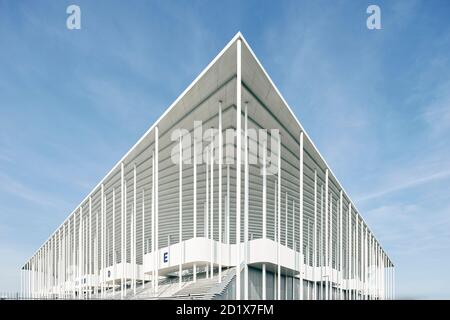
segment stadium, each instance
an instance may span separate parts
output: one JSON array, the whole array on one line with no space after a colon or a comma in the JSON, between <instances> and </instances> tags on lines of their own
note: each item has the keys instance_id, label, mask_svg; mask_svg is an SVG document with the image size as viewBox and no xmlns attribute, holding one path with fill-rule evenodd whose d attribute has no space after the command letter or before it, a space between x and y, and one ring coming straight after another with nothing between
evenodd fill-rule
<instances>
[{"instance_id":1,"label":"stadium","mask_svg":"<svg viewBox=\"0 0 450 320\"><path fill-rule=\"evenodd\" d=\"M242 34L238 33L125 155L117 163L21 268L22 290L24 296L33 299L239 299L286 300L368 300L393 299L395 295L393 263L264 69Z\"/></svg>"}]
</instances>

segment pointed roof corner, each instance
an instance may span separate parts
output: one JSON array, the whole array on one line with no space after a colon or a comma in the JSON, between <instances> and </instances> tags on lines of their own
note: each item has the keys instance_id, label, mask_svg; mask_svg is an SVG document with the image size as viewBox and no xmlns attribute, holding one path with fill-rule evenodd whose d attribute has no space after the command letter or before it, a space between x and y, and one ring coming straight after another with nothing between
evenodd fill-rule
<instances>
[{"instance_id":1,"label":"pointed roof corner","mask_svg":"<svg viewBox=\"0 0 450 320\"><path fill-rule=\"evenodd\" d=\"M244 39L243 34L242 35L241 31L238 31L235 36L236 38L240 38Z\"/></svg>"}]
</instances>

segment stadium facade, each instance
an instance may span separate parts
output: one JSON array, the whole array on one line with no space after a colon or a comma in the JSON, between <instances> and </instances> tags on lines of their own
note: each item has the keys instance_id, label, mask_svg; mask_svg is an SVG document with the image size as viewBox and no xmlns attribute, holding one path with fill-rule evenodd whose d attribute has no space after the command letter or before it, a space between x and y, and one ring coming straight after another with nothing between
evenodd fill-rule
<instances>
[{"instance_id":1,"label":"stadium facade","mask_svg":"<svg viewBox=\"0 0 450 320\"><path fill-rule=\"evenodd\" d=\"M242 35L238 33L218 55L102 180L22 267L22 290L28 298L73 299L356 299L394 299L394 265L260 63Z\"/></svg>"}]
</instances>

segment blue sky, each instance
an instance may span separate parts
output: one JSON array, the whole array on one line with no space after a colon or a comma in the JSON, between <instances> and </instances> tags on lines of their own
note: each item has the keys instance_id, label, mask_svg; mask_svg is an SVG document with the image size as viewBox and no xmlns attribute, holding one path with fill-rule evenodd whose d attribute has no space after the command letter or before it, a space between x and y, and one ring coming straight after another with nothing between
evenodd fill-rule
<instances>
[{"instance_id":1,"label":"blue sky","mask_svg":"<svg viewBox=\"0 0 450 320\"><path fill-rule=\"evenodd\" d=\"M171 1L20 1L0 0L0 292L17 290L19 286L19 267L37 248L121 157L236 33L241 31L395 263L397 270L397 293L400 298L450 298L450 86L450 1L416 1ZM69 31L66 27L66 7L71 4L80 5L82 14L82 30ZM381 7L382 30L368 30L366 8L371 3Z\"/></svg>"}]
</instances>

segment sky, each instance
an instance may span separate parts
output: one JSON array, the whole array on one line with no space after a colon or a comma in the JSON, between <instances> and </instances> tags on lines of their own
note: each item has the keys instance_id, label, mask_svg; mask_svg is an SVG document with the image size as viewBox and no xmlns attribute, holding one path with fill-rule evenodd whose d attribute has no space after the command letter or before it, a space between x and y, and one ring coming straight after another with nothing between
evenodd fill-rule
<instances>
[{"instance_id":1,"label":"sky","mask_svg":"<svg viewBox=\"0 0 450 320\"><path fill-rule=\"evenodd\" d=\"M450 299L450 106L450 2L445 0L345 1L105 1L22 1L0 0L0 292L18 291L20 287L20 267L48 237L99 181L218 53L238 31L242 33L396 266L396 298L411 299ZM66 9L71 3L81 7L81 30L68 30ZM381 31L366 28L367 8L372 3L381 8Z\"/></svg>"}]
</instances>

